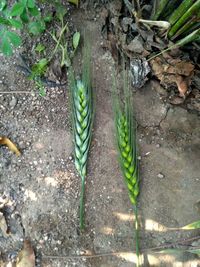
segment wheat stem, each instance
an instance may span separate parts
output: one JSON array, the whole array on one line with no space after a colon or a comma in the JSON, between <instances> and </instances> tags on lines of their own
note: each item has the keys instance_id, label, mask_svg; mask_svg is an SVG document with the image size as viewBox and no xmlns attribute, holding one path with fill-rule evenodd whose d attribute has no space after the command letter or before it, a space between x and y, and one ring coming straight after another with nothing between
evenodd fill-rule
<instances>
[{"instance_id":1,"label":"wheat stem","mask_svg":"<svg viewBox=\"0 0 200 267\"><path fill-rule=\"evenodd\" d=\"M84 201L85 185L85 178L83 175L81 178L81 189L80 204L80 229L83 230L84 228Z\"/></svg>"},{"instance_id":2,"label":"wheat stem","mask_svg":"<svg viewBox=\"0 0 200 267\"><path fill-rule=\"evenodd\" d=\"M134 224L135 230L135 234L136 250L137 261L136 266L139 267L140 265L140 256L139 241L139 227L138 212L137 206L138 205L134 206L134 210L135 220Z\"/></svg>"}]
</instances>

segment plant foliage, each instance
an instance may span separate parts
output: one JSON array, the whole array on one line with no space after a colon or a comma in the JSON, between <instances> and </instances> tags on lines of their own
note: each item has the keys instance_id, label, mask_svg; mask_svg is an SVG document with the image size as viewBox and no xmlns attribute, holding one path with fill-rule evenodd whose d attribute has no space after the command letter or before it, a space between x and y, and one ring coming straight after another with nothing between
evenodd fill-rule
<instances>
[{"instance_id":1,"label":"plant foliage","mask_svg":"<svg viewBox=\"0 0 200 267\"><path fill-rule=\"evenodd\" d=\"M200 0L183 0L179 1L161 0L156 7L155 13L152 15L152 19L156 20L160 19L163 20L167 20L170 24L171 26L168 32L168 37L173 40L181 40L181 38L187 38L188 35L193 33L194 31L195 33L195 40L198 40L200 37L199 29L200 25Z\"/></svg>"}]
</instances>

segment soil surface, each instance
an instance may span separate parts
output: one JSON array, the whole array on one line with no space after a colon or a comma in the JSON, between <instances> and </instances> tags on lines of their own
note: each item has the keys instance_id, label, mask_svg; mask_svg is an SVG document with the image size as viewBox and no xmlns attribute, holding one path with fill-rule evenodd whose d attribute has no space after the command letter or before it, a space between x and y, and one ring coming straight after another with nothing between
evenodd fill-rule
<instances>
[{"instance_id":1,"label":"soil surface","mask_svg":"<svg viewBox=\"0 0 200 267\"><path fill-rule=\"evenodd\" d=\"M37 259L37 266L52 267L131 267L135 265L135 255L134 230L133 226L134 218L133 211L117 160L117 153L114 140L114 130L111 95L113 66L113 61L111 53L102 48L101 23L98 17L86 14L82 9L73 13L73 21L78 30L82 32L86 28L90 33L92 50L93 78L96 106L95 123L87 176L85 205L86 229L82 234L79 229L79 213L80 179L77 175L74 166L68 88L66 88L66 97L61 89L55 88L48 89L46 97L40 97L31 82L25 79L22 73L18 73L15 66L18 62L18 51L11 59L0 55L0 135L9 137L21 149L22 155L18 157L12 153L5 147L0 146L0 187L1 201L6 198L11 203L7 212L11 234L5 237L0 230L0 250L4 259L14 259L22 246L24 238L28 238L34 247ZM140 154L140 175L141 179L139 200L140 234L140 245L143 256L144 266L170 266L179 267L200 266L199 259L194 255L183 253L177 255L157 254L147 249L159 246L163 247L189 238L189 242L181 242L182 245L195 245L198 241L191 241L199 235L199 231L185 231L177 229L200 218L200 163L200 124L199 117L179 107L174 107L163 101L159 93L159 84L154 82L148 82L144 87L134 92L134 102L138 124L138 138ZM103 255L94 257L82 257L83 254L91 255L98 254ZM19 89L25 93L16 94ZM6 91L11 93L1 93Z\"/></svg>"}]
</instances>

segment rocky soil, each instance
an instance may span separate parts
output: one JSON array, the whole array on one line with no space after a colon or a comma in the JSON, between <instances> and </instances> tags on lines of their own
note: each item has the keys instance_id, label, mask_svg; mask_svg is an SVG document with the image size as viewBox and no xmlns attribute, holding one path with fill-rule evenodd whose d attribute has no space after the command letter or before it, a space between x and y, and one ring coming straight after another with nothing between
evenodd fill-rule
<instances>
[{"instance_id":1,"label":"rocky soil","mask_svg":"<svg viewBox=\"0 0 200 267\"><path fill-rule=\"evenodd\" d=\"M40 97L31 82L25 79L22 73L16 72L15 66L18 61L18 52L11 58L0 57L0 135L9 137L18 146L23 154L18 158L5 147L0 146L0 202L8 201L7 215L11 234L5 237L0 230L0 250L5 260L14 259L21 248L24 238L28 238L34 247L37 259L37 266L52 267L70 267L74 266L85 267L128 267L134 266L135 258L134 249L133 212L117 161L117 154L113 134L114 130L112 110L111 91L112 85L113 61L111 53L102 48L101 26L97 17L86 17L83 11L77 11L73 16L74 23L81 33L85 27L92 36L93 85L96 101L96 111L93 138L88 169L88 174L86 186L86 230L80 234L78 214L80 187L80 179L77 175L74 166L68 88L65 96L60 88L48 89L46 97ZM198 236L198 231L182 231L178 228L199 219L200 215L200 163L200 123L198 115L190 113L185 109L171 105L163 100L160 91L160 85L156 82L148 82L144 87L134 92L134 102L138 123L138 136L140 159L141 190L139 200L139 211L141 231L140 235L143 254L144 266L168 266L179 267L200 266L199 259L192 255L184 253L178 255L156 254L147 249L159 246L168 245L182 240L191 239ZM83 254L91 255L96 254L104 254L96 257L82 257ZM188 245L195 245L191 240ZM105 255L105 253L115 253L112 255ZM19 94L14 91L24 91Z\"/></svg>"}]
</instances>

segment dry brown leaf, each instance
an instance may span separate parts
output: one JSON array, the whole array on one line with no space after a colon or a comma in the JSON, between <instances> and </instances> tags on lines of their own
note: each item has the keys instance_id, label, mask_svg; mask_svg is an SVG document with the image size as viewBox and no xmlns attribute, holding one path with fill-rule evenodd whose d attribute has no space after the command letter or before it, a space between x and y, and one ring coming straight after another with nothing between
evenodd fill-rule
<instances>
[{"instance_id":1,"label":"dry brown leaf","mask_svg":"<svg viewBox=\"0 0 200 267\"><path fill-rule=\"evenodd\" d=\"M174 96L172 97L171 97L169 102L174 105L179 105L183 103L184 102L184 98L178 96Z\"/></svg>"},{"instance_id":2,"label":"dry brown leaf","mask_svg":"<svg viewBox=\"0 0 200 267\"><path fill-rule=\"evenodd\" d=\"M25 240L24 242L24 246L22 250L19 253L17 259L16 267L35 267L35 256L34 251L29 240Z\"/></svg>"},{"instance_id":3,"label":"dry brown leaf","mask_svg":"<svg viewBox=\"0 0 200 267\"><path fill-rule=\"evenodd\" d=\"M190 62L185 60L177 59L172 58L168 53L165 57L161 56L162 57L157 57L150 61L153 73L160 81L161 84L165 86L170 86L176 84L179 91L181 97L185 97L188 90L188 88L191 82L191 79L194 73L194 65Z\"/></svg>"},{"instance_id":4,"label":"dry brown leaf","mask_svg":"<svg viewBox=\"0 0 200 267\"><path fill-rule=\"evenodd\" d=\"M5 145L13 152L18 156L22 154L20 152L14 143L9 139L5 137L0 137L0 145Z\"/></svg>"},{"instance_id":5,"label":"dry brown leaf","mask_svg":"<svg viewBox=\"0 0 200 267\"><path fill-rule=\"evenodd\" d=\"M176 82L179 92L180 96L184 98L185 97L188 90L188 85L189 87L188 81L189 80L185 79L181 76L176 76Z\"/></svg>"}]
</instances>

